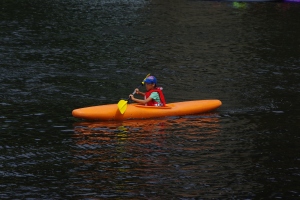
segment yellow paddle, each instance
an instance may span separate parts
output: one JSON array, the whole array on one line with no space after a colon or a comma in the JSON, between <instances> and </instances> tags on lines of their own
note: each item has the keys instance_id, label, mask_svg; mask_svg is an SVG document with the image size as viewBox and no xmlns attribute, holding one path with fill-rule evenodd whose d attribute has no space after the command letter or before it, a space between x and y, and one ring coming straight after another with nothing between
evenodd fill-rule
<instances>
[{"instance_id":1,"label":"yellow paddle","mask_svg":"<svg viewBox=\"0 0 300 200\"><path fill-rule=\"evenodd\" d=\"M127 108L127 105L128 101L130 98L126 99L128 100L121 100L118 102L118 108L121 114L124 114ZM143 85L144 85L144 80L145 82L146 78L150 76L150 72L144 79L138 87L138 88ZM134 90L135 91L131 94L133 95L137 92Z\"/></svg>"}]
</instances>

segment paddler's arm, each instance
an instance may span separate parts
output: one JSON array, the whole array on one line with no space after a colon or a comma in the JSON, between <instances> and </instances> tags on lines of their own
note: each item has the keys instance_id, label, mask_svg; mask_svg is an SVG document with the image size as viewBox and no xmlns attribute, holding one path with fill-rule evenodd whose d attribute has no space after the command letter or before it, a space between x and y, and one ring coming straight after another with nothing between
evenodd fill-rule
<instances>
[{"instance_id":1,"label":"paddler's arm","mask_svg":"<svg viewBox=\"0 0 300 200\"><path fill-rule=\"evenodd\" d=\"M152 100L151 96L150 98L149 96L148 98L144 100L140 99L136 99L132 94L128 96L134 101L141 104L145 104Z\"/></svg>"}]
</instances>

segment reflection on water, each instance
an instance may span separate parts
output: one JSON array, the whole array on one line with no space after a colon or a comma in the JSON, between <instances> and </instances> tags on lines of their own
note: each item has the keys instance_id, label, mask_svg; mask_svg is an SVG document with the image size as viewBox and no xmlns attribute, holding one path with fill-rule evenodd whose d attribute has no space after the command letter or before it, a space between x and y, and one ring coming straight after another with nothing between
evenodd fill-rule
<instances>
[{"instance_id":1,"label":"reflection on water","mask_svg":"<svg viewBox=\"0 0 300 200\"><path fill-rule=\"evenodd\" d=\"M138 196L148 198L152 198L158 194L167 197L186 195L185 189L190 188L188 196L193 197L205 192L204 189L209 187L203 179L196 180L202 175L200 171L213 170L214 167L208 167L209 163L204 162L209 151L214 151L215 147L219 142L218 136L221 134L219 120L219 116L211 116L158 120L132 120L121 122L84 122L75 124L75 133L73 138L76 145L73 151L74 155L74 162L77 166L75 173L81 177L82 181L79 183L82 190L86 189L83 183L88 182L95 183L93 187L88 189L92 192L96 190L104 195L115 194L124 197ZM198 189L203 186L203 190Z\"/></svg>"}]
</instances>

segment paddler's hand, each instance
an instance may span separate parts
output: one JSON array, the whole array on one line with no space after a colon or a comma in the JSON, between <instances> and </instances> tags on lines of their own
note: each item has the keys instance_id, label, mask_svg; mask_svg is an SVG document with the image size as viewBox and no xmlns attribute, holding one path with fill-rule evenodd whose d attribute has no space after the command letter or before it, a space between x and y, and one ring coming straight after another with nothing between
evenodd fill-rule
<instances>
[{"instance_id":1,"label":"paddler's hand","mask_svg":"<svg viewBox=\"0 0 300 200\"><path fill-rule=\"evenodd\" d=\"M138 88L136 88L135 91L136 94L139 94L140 92Z\"/></svg>"},{"instance_id":2,"label":"paddler's hand","mask_svg":"<svg viewBox=\"0 0 300 200\"><path fill-rule=\"evenodd\" d=\"M135 97L131 94L130 93L129 97L132 101L134 98Z\"/></svg>"}]
</instances>

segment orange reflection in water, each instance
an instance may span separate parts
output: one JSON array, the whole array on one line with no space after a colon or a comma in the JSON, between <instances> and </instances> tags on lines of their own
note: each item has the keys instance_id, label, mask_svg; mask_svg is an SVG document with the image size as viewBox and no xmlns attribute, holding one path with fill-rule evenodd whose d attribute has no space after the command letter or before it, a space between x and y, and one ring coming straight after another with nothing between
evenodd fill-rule
<instances>
[{"instance_id":1,"label":"orange reflection in water","mask_svg":"<svg viewBox=\"0 0 300 200\"><path fill-rule=\"evenodd\" d=\"M198 150L204 146L200 146L186 145L186 141L191 141L208 140L215 136L216 133L219 133L219 117L209 115L205 115L197 118L196 116L173 119L162 119L140 120L130 120L119 122L114 121L106 122L81 122L74 124L74 140L76 137L76 144L79 145L86 145L86 148L83 146L81 153L89 151L100 151L104 148L98 148L97 145L114 145L118 147L122 146L131 151L135 150L145 153L151 151L155 151L159 148L163 147L168 148L181 148L184 150ZM147 145L151 145L151 147L156 147L156 149L148 147ZM169 138L174 138L169 141L167 139ZM177 139L175 144L174 137ZM95 145L92 149L91 145ZM87 147L90 145L91 149Z\"/></svg>"},{"instance_id":2,"label":"orange reflection in water","mask_svg":"<svg viewBox=\"0 0 300 200\"><path fill-rule=\"evenodd\" d=\"M81 122L74 124L74 135L73 139L76 145L72 152L74 156L73 163L79 166L76 175L81 177L82 181L75 184L82 188L97 189L98 191L110 193L139 194L141 190L146 190L147 187L157 187L156 190L163 190L164 187L168 187L164 181L168 179L174 184L180 184L181 180L177 175L177 170L175 166L188 162L195 162L199 153L211 148L219 140L214 140L220 133L219 116L209 115L194 116L172 119L130 120L119 122ZM185 166L184 170L193 171L193 164L189 167ZM86 185L87 182L94 183Z\"/></svg>"}]
</instances>

